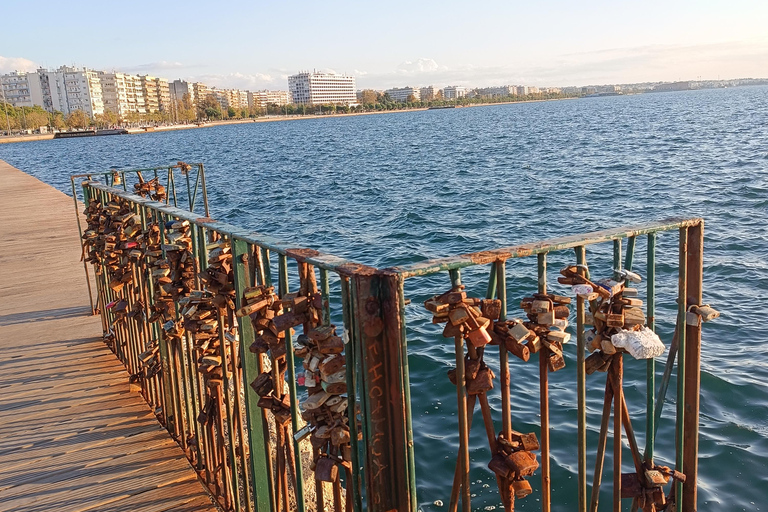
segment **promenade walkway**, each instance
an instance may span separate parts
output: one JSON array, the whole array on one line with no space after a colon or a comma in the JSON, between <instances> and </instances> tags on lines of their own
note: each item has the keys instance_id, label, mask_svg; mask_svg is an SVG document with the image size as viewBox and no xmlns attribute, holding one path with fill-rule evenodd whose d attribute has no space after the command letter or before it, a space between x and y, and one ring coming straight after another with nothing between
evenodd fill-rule
<instances>
[{"instance_id":1,"label":"promenade walkway","mask_svg":"<svg viewBox=\"0 0 768 512\"><path fill-rule=\"evenodd\" d=\"M125 368L102 342L99 316L91 316L83 271L71 198L0 160L0 512L78 512L82 511L183 512L216 510L182 452L163 429L139 394L130 392Z\"/></svg>"}]
</instances>

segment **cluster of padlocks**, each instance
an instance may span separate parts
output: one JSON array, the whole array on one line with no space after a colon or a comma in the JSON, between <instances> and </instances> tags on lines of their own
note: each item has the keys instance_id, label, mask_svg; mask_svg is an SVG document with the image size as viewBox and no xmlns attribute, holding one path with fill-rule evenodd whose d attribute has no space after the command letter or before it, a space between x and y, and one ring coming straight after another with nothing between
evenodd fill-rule
<instances>
[{"instance_id":1,"label":"cluster of padlocks","mask_svg":"<svg viewBox=\"0 0 768 512\"><path fill-rule=\"evenodd\" d=\"M464 371L469 417L467 428L471 428L471 416L475 403L479 397L493 458L488 466L496 475L501 498L508 511L513 508L514 499L528 496L533 491L526 478L534 474L539 465L534 452L540 448L535 433L523 434L513 430L508 440L503 432L494 438L489 433L494 431L486 395L493 387L494 373L482 359L486 345L500 345L523 361L529 361L530 355L546 348L548 371L553 372L564 368L563 347L572 337L568 332L571 298L550 293L536 293L522 299L520 306L527 318L506 320L500 313L501 301L468 297L463 285L459 285L446 292L428 299L423 306L433 314L432 323L445 323L443 337L460 337L465 340ZM585 318L587 348L594 353L586 359L585 372L607 371L615 358L627 353L638 359L656 357L666 349L655 333L646 327L642 300L638 298L638 290L626 284L640 282L640 275L624 270L616 271L613 278L591 281L585 266L571 265L561 270L560 283L571 286L574 294L590 306ZM623 497L636 498L641 510L662 510L668 501L663 488L671 478L683 481L686 476L665 466L644 463L635 456L637 472L622 475ZM451 506L455 508L461 483L457 475L452 492ZM614 396L613 381L621 382L611 377L606 384L606 396ZM447 376L457 386L456 369L450 369ZM502 399L509 390L501 387Z\"/></svg>"},{"instance_id":2,"label":"cluster of padlocks","mask_svg":"<svg viewBox=\"0 0 768 512\"><path fill-rule=\"evenodd\" d=\"M147 197L156 201L165 201L167 197L165 187L159 183L159 178L156 177L148 181L144 180L143 176L139 172L138 176L139 182L134 185L134 193L143 197Z\"/></svg>"},{"instance_id":3,"label":"cluster of padlocks","mask_svg":"<svg viewBox=\"0 0 768 512\"><path fill-rule=\"evenodd\" d=\"M476 404L479 400L490 448L493 455L488 467L496 474L501 498L509 508L515 498L523 498L533 492L526 478L532 475L539 466L534 451L540 449L534 433L524 434L512 430L510 439L502 432L495 436L487 394L493 387L494 373L484 360L486 345L503 345L511 352L524 361L528 360L531 352L538 352L542 338L544 344L556 344L555 340L549 341L542 330L541 336L536 333L540 325L537 318L533 323L525 323L519 320L507 321L501 319L501 301L497 299L484 299L468 297L464 285L459 285L444 293L430 298L424 304L426 309L433 314L432 322L438 324L445 323L443 337L464 338L467 350L464 356L464 375L470 418ZM452 505L456 502L459 491L460 479L454 478L451 500ZM448 371L448 379L455 385L459 385L455 368ZM502 394L510 392L502 387ZM460 467L457 462L457 476Z\"/></svg>"}]
</instances>

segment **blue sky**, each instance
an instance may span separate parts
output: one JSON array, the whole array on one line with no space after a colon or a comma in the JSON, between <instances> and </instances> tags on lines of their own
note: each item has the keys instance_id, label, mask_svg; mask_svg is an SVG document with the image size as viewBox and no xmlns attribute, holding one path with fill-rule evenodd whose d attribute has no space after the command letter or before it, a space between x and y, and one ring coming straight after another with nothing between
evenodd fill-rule
<instances>
[{"instance_id":1,"label":"blue sky","mask_svg":"<svg viewBox=\"0 0 768 512\"><path fill-rule=\"evenodd\" d=\"M287 89L286 75L307 69L330 70L355 74L359 87L526 84L552 86L768 76L768 0L566 1L449 1L431 2L259 1L244 2L210 1L57 1L3 0L4 21L0 33L0 71L66 64L196 80L223 87Z\"/></svg>"}]
</instances>

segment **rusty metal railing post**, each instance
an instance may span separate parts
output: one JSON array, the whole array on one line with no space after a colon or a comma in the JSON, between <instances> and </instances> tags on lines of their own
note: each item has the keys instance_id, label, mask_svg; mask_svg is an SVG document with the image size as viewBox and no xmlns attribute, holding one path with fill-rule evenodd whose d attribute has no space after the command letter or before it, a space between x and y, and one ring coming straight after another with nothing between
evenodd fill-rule
<instances>
[{"instance_id":1,"label":"rusty metal railing post","mask_svg":"<svg viewBox=\"0 0 768 512\"><path fill-rule=\"evenodd\" d=\"M699 426L700 378L701 354L701 317L696 314L696 322L691 326L686 320L685 333L685 381L684 404L685 409L684 426L686 442L683 448L683 465L687 479L683 486L683 512L696 512L697 507L698 448ZM686 293L686 309L693 305L702 305L703 237L704 228L703 221L697 225L689 227L687 236Z\"/></svg>"},{"instance_id":2,"label":"rusty metal railing post","mask_svg":"<svg viewBox=\"0 0 768 512\"><path fill-rule=\"evenodd\" d=\"M257 404L259 397L250 384L262 371L259 354L251 353L249 348L256 337L249 316L238 318L240 358L242 366L242 374L247 424L247 436L250 449L250 467L252 492L256 512L269 512L271 508L271 499L267 451L268 439L267 422L263 411ZM247 243L235 238L232 243L234 282L236 291L235 302L237 308L243 307L243 290L254 283L249 283L249 267L253 265L248 256L249 252Z\"/></svg>"},{"instance_id":3,"label":"rusty metal railing post","mask_svg":"<svg viewBox=\"0 0 768 512\"><path fill-rule=\"evenodd\" d=\"M372 512L401 511L412 510L412 497L415 493L415 479L410 470L411 465L407 431L409 409L405 400L406 395L403 389L403 369L400 362L403 339L399 277L396 272L378 271L373 268L355 265L348 274L353 291L352 314L360 326L356 342L361 350L361 399L364 403L365 441L364 461L368 510Z\"/></svg>"}]
</instances>

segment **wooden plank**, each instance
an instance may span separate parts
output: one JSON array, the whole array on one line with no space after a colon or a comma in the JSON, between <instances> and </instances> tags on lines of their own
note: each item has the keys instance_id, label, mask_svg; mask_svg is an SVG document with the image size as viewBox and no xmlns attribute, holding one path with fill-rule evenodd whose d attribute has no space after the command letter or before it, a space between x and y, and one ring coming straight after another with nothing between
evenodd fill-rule
<instances>
[{"instance_id":1,"label":"wooden plank","mask_svg":"<svg viewBox=\"0 0 768 512\"><path fill-rule=\"evenodd\" d=\"M140 395L129 391L127 371L101 340L102 328L100 318L91 316L81 263L77 229L73 219L71 198L0 161L0 256L0 452L0 511L30 512L54 510L58 512L140 510L163 512L167 510L216 510L180 449L156 420L149 407Z\"/></svg>"}]
</instances>

